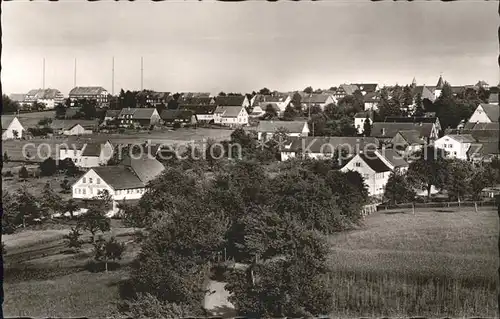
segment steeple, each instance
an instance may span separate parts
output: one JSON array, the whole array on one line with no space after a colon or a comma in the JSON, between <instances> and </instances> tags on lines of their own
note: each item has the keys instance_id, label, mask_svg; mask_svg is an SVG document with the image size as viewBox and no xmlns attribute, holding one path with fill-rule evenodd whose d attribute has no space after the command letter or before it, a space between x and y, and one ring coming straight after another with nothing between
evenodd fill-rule
<instances>
[{"instance_id":1,"label":"steeple","mask_svg":"<svg viewBox=\"0 0 500 319\"><path fill-rule=\"evenodd\" d=\"M441 74L440 76L436 86L436 89L442 89L444 85L444 82Z\"/></svg>"},{"instance_id":2,"label":"steeple","mask_svg":"<svg viewBox=\"0 0 500 319\"><path fill-rule=\"evenodd\" d=\"M412 81L411 87L412 85L412 87L416 87L417 83L415 77L414 77Z\"/></svg>"}]
</instances>

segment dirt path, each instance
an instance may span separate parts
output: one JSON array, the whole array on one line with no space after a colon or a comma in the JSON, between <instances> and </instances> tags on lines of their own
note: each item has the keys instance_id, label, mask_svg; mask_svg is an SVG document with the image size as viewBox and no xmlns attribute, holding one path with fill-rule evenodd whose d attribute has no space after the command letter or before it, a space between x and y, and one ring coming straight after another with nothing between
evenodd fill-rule
<instances>
[{"instance_id":1,"label":"dirt path","mask_svg":"<svg viewBox=\"0 0 500 319\"><path fill-rule=\"evenodd\" d=\"M221 316L225 318L231 318L237 315L233 305L228 301L229 293L228 291L224 289L225 283L224 282L210 281L208 287L209 291L205 297L204 306L212 315Z\"/></svg>"}]
</instances>

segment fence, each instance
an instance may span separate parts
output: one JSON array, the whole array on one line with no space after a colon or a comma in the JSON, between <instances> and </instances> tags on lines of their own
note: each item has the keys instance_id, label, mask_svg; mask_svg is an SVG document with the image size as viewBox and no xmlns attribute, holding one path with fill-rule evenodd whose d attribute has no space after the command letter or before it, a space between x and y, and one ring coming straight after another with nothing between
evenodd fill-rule
<instances>
[{"instance_id":1,"label":"fence","mask_svg":"<svg viewBox=\"0 0 500 319\"><path fill-rule=\"evenodd\" d=\"M389 205L382 204L377 206L377 211L393 209L403 209L422 208L442 208L465 207L495 207L500 203L497 198L493 200L485 201L479 201L445 202L440 202L418 203L405 203L401 204Z\"/></svg>"}]
</instances>

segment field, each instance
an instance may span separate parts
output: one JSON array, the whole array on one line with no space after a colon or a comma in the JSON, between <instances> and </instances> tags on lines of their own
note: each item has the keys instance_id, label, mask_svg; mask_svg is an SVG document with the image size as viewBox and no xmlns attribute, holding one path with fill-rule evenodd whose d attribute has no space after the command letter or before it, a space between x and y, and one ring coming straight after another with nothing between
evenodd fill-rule
<instances>
[{"instance_id":1,"label":"field","mask_svg":"<svg viewBox=\"0 0 500 319\"><path fill-rule=\"evenodd\" d=\"M153 144L163 144L167 145L182 144L193 141L199 141L210 138L218 141L228 139L233 130L225 129L210 129L200 128L196 129L188 128L181 128L183 129L171 130L164 129L156 131L148 131L142 132L132 131L121 133L97 133L89 135L78 136L60 136L49 138L36 138L29 140L10 140L2 141L3 152L6 152L10 160L17 161L24 161L23 150L23 146L27 145L25 150L29 152L29 155L34 157L33 161L38 162L50 156L54 158L58 155L56 146L66 142L68 145L91 142L95 143L109 141L113 144L142 144L149 141Z\"/></svg>"},{"instance_id":2,"label":"field","mask_svg":"<svg viewBox=\"0 0 500 319\"><path fill-rule=\"evenodd\" d=\"M497 212L492 209L480 211L476 214L468 208L461 211L427 211L417 210L414 216L410 210L399 212L380 212L368 217L362 229L335 235L329 239L332 247L331 264L335 271L331 284L335 292L336 316L378 316L417 315L434 317L439 316L495 316L497 307L498 235L499 231Z\"/></svg>"},{"instance_id":3,"label":"field","mask_svg":"<svg viewBox=\"0 0 500 319\"><path fill-rule=\"evenodd\" d=\"M330 263L334 271L330 284L334 292L335 310L331 317L345 318L389 316L393 317L421 315L431 317L496 316L496 299L498 255L498 223L497 212L490 208L484 208L477 213L470 210L438 212L417 210L415 215L410 212L379 212L367 217L363 226L357 230L334 235L329 238L332 250ZM107 273L93 273L82 269L88 257L89 246L76 256L60 253L64 248L61 238L64 231L53 226L51 230L32 230L2 237L7 246L4 311L7 316L25 315L30 316L88 316L94 318L103 318L116 308L114 304L118 299L118 283L128 275L125 268ZM133 230L115 224L113 228L119 240L128 241ZM218 292L208 302L227 304L221 284ZM131 243L127 250L127 256L123 263L130 261L137 250L136 244Z\"/></svg>"}]
</instances>

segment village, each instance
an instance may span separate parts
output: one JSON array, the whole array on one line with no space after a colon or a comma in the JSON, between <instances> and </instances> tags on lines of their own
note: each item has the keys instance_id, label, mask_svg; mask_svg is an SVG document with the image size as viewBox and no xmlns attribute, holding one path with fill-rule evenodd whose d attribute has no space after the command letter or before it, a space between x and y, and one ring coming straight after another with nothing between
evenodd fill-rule
<instances>
[{"instance_id":1,"label":"village","mask_svg":"<svg viewBox=\"0 0 500 319\"><path fill-rule=\"evenodd\" d=\"M289 254L288 248L271 248L285 241L315 244L307 230L312 229L326 235L331 251L307 255L284 257L285 264L294 259L301 266L307 258L330 264L329 258L335 258L330 285L359 285L350 279L353 272L369 281L370 289L380 289L380 293L361 300L351 291L322 290L323 314L338 314L357 303L359 310L350 310L349 315L386 314L395 311L392 306L373 305L373 298L385 302L397 285L409 285L412 289L403 307L405 314L446 314L439 309L446 299L430 300L420 292L420 281L444 275L448 283L433 283L429 291L456 289L453 314L492 314L495 307L494 260L487 251L478 256L478 246L456 244L475 240L476 231L465 237L457 237L463 228L479 222L483 227L480 243L492 237L494 212L500 192L499 157L499 88L480 81L473 85L452 86L440 75L435 86L421 85L414 79L407 85L382 86L374 83L341 84L324 90L308 87L301 91L279 92L265 88L249 93L155 92L151 90L124 91L114 96L102 87L75 87L66 96L56 89L34 89L25 94L4 95L2 120L3 248L6 271L6 309L9 314L29 315L47 313L44 305L65 292L50 289L40 297L38 306L27 305L29 284L43 287L52 280L74 282L81 287L64 293L96 294L97 299L86 301L71 299L75 306L61 305L49 310L49 315L141 316L155 299L166 303L155 311L164 316L210 315L214 317L315 314L315 302L302 304L302 311L289 304L287 310L276 310L272 305L255 307L246 304L250 299L263 304L269 296L265 286L279 281L271 262ZM177 291L176 284L159 283L172 266L186 283L208 287L204 293L182 291L183 302L163 297L163 291ZM315 285L326 271L305 263L295 275L299 286ZM191 277L184 263L201 257L212 266L209 280ZM245 289L229 272L250 272L254 287L262 283L261 301L252 299L252 285ZM149 245L148 236L152 241L163 240L172 252L154 258L143 255ZM298 217L301 223L289 235L262 233L259 227L281 227ZM413 227L440 236L443 248L428 248L428 238ZM131 279L135 298L124 297L121 289L102 286L128 284ZM468 278L479 273L485 276L477 288L469 288ZM308 289L286 298L318 299ZM174 253L185 259L174 266L162 258ZM477 296L472 309L461 301L472 291ZM463 258L472 258L481 258L481 266L463 265ZM124 299L126 312L115 310L111 304ZM200 255L184 255L177 245L198 251ZM202 247L186 234L196 234L202 238ZM432 260L438 260L449 268L430 267ZM389 287L383 279L389 272L394 280ZM380 222L387 227L387 236L378 232ZM402 258L413 261L414 268L397 261ZM364 236L377 236L369 247ZM437 306L421 307L422 299ZM180 308L174 311L166 305L173 302ZM444 257L441 252L453 252L455 257ZM162 267L148 258L162 259ZM351 237L342 237L346 231L355 231ZM286 295L295 288L282 288Z\"/></svg>"}]
</instances>

